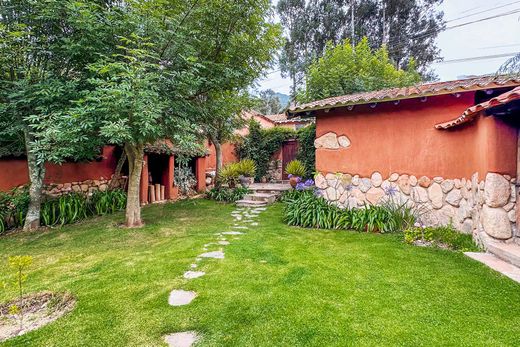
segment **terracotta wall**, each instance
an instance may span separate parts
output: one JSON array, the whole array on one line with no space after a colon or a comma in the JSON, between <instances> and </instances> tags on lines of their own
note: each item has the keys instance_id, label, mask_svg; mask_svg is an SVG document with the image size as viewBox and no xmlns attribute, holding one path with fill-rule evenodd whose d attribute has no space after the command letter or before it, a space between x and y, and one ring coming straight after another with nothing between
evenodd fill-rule
<instances>
[{"instance_id":1,"label":"terracotta wall","mask_svg":"<svg viewBox=\"0 0 520 347\"><path fill-rule=\"evenodd\" d=\"M231 143L226 143L222 145L223 163L224 165L231 162L236 162L239 160L235 153L235 145ZM206 168L208 171L212 171L216 169L216 156L215 149L214 145L206 145L209 150L209 154L206 158Z\"/></svg>"},{"instance_id":2,"label":"terracotta wall","mask_svg":"<svg viewBox=\"0 0 520 347\"><path fill-rule=\"evenodd\" d=\"M83 163L65 163L61 165L47 164L46 167L45 184L55 183L58 184L62 183L79 182L90 180L97 180L101 178L110 178L114 171L118 160L115 154L115 146L104 146L102 154L102 159L98 161L87 162ZM6 191L12 188L28 183L28 177L27 164L25 159L0 159L0 191Z\"/></svg>"},{"instance_id":3,"label":"terracotta wall","mask_svg":"<svg viewBox=\"0 0 520 347\"><path fill-rule=\"evenodd\" d=\"M489 171L516 176L516 161L517 139L516 130L495 117L482 117L476 122L451 130L436 130L433 125L458 117L470 106L474 104L474 92L462 93L458 98L453 95L430 97L424 103L419 99L403 100L397 106L393 102L378 104L374 109L367 105L359 105L350 111L346 108L339 108L328 113L320 112L317 118L317 138L329 132L347 136L351 142L349 147L337 149L317 148L316 159L317 170L323 173L343 172L368 177L376 170L386 177L395 172L419 176L454 178L469 177L477 171L482 178Z\"/></svg>"}]
</instances>

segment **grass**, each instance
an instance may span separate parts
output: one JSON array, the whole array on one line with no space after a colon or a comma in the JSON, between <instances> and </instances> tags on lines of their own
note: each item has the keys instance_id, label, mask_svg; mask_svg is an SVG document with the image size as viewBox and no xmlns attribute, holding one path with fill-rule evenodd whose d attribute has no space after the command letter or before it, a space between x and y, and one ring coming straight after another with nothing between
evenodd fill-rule
<instances>
[{"instance_id":1,"label":"grass","mask_svg":"<svg viewBox=\"0 0 520 347\"><path fill-rule=\"evenodd\" d=\"M35 258L28 282L30 291L69 291L78 298L77 306L73 312L44 328L6 342L1 346L159 346L164 334L194 329L202 334L201 346L433 346L443 345L464 346L496 346L517 345L520 335L520 286L459 253L433 248L421 248L403 244L401 235L382 235L294 228L282 224L281 205L275 205L259 216L260 225L252 228L238 240L231 239L224 260L203 260L201 268L208 274L195 280L183 280L182 275L206 243L214 240L216 232L225 231L233 223L230 214L234 207L205 200L194 200L170 204L151 206L144 209L146 228L134 230L116 228L116 224L122 220L122 214L101 217L81 223L45 232L18 234L0 238L0 252L4 264L8 255L29 254ZM195 290L199 295L189 306L171 307L167 304L168 292L173 289ZM16 293L10 288L0 293L0 301L11 299ZM7 268L1 267L0 280L7 280Z\"/></svg>"}]
</instances>

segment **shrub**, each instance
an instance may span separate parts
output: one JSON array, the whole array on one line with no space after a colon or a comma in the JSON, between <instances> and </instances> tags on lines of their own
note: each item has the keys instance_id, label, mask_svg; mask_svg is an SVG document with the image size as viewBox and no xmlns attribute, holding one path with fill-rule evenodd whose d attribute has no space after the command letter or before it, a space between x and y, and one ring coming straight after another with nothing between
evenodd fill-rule
<instances>
[{"instance_id":1,"label":"shrub","mask_svg":"<svg viewBox=\"0 0 520 347\"><path fill-rule=\"evenodd\" d=\"M237 163L237 168L238 174L247 177L254 177L255 175L256 169L256 165L254 161L250 159L244 159Z\"/></svg>"},{"instance_id":2,"label":"shrub","mask_svg":"<svg viewBox=\"0 0 520 347\"><path fill-rule=\"evenodd\" d=\"M197 181L189 165L190 157L181 154L176 157L177 168L175 168L174 173L174 183L177 188L178 186L179 192L183 195L190 195L195 192L194 187L196 185Z\"/></svg>"},{"instance_id":3,"label":"shrub","mask_svg":"<svg viewBox=\"0 0 520 347\"><path fill-rule=\"evenodd\" d=\"M218 188L214 188L208 191L206 195L207 198L213 200L221 202L235 202L244 198L244 196L250 192L247 188L242 187L238 187L233 189L231 188L222 187Z\"/></svg>"},{"instance_id":4,"label":"shrub","mask_svg":"<svg viewBox=\"0 0 520 347\"><path fill-rule=\"evenodd\" d=\"M285 170L287 174L294 176L300 177L304 177L306 173L306 171L305 167L301 161L297 160L292 160L292 161L288 163Z\"/></svg>"},{"instance_id":5,"label":"shrub","mask_svg":"<svg viewBox=\"0 0 520 347\"><path fill-rule=\"evenodd\" d=\"M258 180L267 175L270 160L276 151L280 149L284 141L295 137L296 135L295 131L285 128L277 127L266 129L262 129L259 123L253 120L251 120L249 124L249 134L245 136L243 140L237 146L236 152L241 159L250 159L254 161L256 165L256 169L255 178Z\"/></svg>"},{"instance_id":6,"label":"shrub","mask_svg":"<svg viewBox=\"0 0 520 347\"><path fill-rule=\"evenodd\" d=\"M430 244L458 251L478 251L480 250L473 240L472 235L464 234L459 232L450 225L449 226L431 227L427 227L417 224L409 228L404 231L404 239L406 243L411 244L421 241L426 245Z\"/></svg>"},{"instance_id":7,"label":"shrub","mask_svg":"<svg viewBox=\"0 0 520 347\"><path fill-rule=\"evenodd\" d=\"M82 220L90 216L107 214L116 212L124 209L126 205L126 192L121 189L115 189L104 191L96 191L89 197L82 193L72 193L64 194L58 197L45 197L41 205L40 217L42 226L49 226L69 224ZM10 229L23 226L29 202L28 192L27 189L18 189L0 195L0 233Z\"/></svg>"},{"instance_id":8,"label":"shrub","mask_svg":"<svg viewBox=\"0 0 520 347\"><path fill-rule=\"evenodd\" d=\"M25 217L28 209L30 199L29 194L28 187L23 187L21 188L16 188L8 192L0 192L0 233L12 228L22 227L25 221Z\"/></svg>"},{"instance_id":9,"label":"shrub","mask_svg":"<svg viewBox=\"0 0 520 347\"><path fill-rule=\"evenodd\" d=\"M300 160L305 167L307 176L304 177L309 178L315 170L315 150L314 143L316 135L316 128L315 124L313 124L302 128L297 131L298 145L298 150L296 159Z\"/></svg>"},{"instance_id":10,"label":"shrub","mask_svg":"<svg viewBox=\"0 0 520 347\"><path fill-rule=\"evenodd\" d=\"M238 163L229 163L220 169L218 179L219 183L226 184L230 187L234 187L238 182L239 176L240 176Z\"/></svg>"},{"instance_id":11,"label":"shrub","mask_svg":"<svg viewBox=\"0 0 520 347\"><path fill-rule=\"evenodd\" d=\"M127 201L127 196L125 191L121 189L113 189L115 190L99 191L95 191L92 195L89 200L90 209L92 210L91 214L100 215L111 214L125 209Z\"/></svg>"},{"instance_id":12,"label":"shrub","mask_svg":"<svg viewBox=\"0 0 520 347\"><path fill-rule=\"evenodd\" d=\"M318 191L308 189L303 190L296 190L290 193L286 193L283 199L286 203L284 210L284 216L285 222L289 225L311 228L337 229L352 230L363 232L376 232L385 233L401 231L407 228L415 222L416 216L413 210L404 204L395 206L389 204L377 205L368 205L362 208L342 209L330 203L325 199L319 195Z\"/></svg>"}]
</instances>

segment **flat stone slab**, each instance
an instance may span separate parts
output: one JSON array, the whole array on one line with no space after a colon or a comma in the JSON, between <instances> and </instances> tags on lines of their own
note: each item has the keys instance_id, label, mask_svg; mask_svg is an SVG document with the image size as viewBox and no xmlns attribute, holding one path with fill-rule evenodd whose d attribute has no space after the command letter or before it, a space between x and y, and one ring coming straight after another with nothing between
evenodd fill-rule
<instances>
[{"instance_id":1,"label":"flat stone slab","mask_svg":"<svg viewBox=\"0 0 520 347\"><path fill-rule=\"evenodd\" d=\"M164 337L164 341L171 347L190 347L198 340L198 336L196 332L192 331L187 331L185 332L180 332L168 335Z\"/></svg>"},{"instance_id":2,"label":"flat stone slab","mask_svg":"<svg viewBox=\"0 0 520 347\"><path fill-rule=\"evenodd\" d=\"M205 272L201 271L186 271L183 276L184 278L189 279L194 279L202 276L205 275Z\"/></svg>"},{"instance_id":3,"label":"flat stone slab","mask_svg":"<svg viewBox=\"0 0 520 347\"><path fill-rule=\"evenodd\" d=\"M211 252L207 252L200 255L199 256L199 257L204 258L211 258L220 259L224 259L224 252L220 251L213 251Z\"/></svg>"},{"instance_id":4,"label":"flat stone slab","mask_svg":"<svg viewBox=\"0 0 520 347\"><path fill-rule=\"evenodd\" d=\"M492 269L499 272L504 275L517 282L520 283L520 268L513 265L500 259L494 255L489 253L469 252L464 252L465 255L486 265Z\"/></svg>"},{"instance_id":5,"label":"flat stone slab","mask_svg":"<svg viewBox=\"0 0 520 347\"><path fill-rule=\"evenodd\" d=\"M223 232L223 234L228 235L241 235L245 233L238 231L230 231L228 232Z\"/></svg>"},{"instance_id":6,"label":"flat stone slab","mask_svg":"<svg viewBox=\"0 0 520 347\"><path fill-rule=\"evenodd\" d=\"M218 244L221 245L229 245L230 243L229 241L223 240L221 241L219 241Z\"/></svg>"},{"instance_id":7,"label":"flat stone slab","mask_svg":"<svg viewBox=\"0 0 520 347\"><path fill-rule=\"evenodd\" d=\"M189 304L193 300L194 300L197 295L195 292L191 291L178 290L174 290L170 293L169 297L168 302L171 306L181 306Z\"/></svg>"}]
</instances>

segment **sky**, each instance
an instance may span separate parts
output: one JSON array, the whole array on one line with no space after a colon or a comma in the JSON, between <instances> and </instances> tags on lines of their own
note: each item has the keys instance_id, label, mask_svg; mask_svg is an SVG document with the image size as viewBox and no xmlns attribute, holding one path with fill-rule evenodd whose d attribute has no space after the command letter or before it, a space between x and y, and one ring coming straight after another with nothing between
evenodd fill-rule
<instances>
[{"instance_id":1,"label":"sky","mask_svg":"<svg viewBox=\"0 0 520 347\"><path fill-rule=\"evenodd\" d=\"M453 80L464 76L494 73L509 57L486 58L478 60L458 62L453 60L468 58L507 54L511 56L516 52L520 52L520 1L508 0L444 0L443 4L438 7L444 14L448 27L475 21L479 22L447 30L439 34L437 41L437 45L445 62L435 63L431 66L441 81ZM282 77L278 71L268 73L266 77L259 81L259 90L272 89L277 92L289 94L291 81ZM516 11L515 13L483 21L478 21L485 18ZM278 70L277 66L272 70Z\"/></svg>"}]
</instances>

